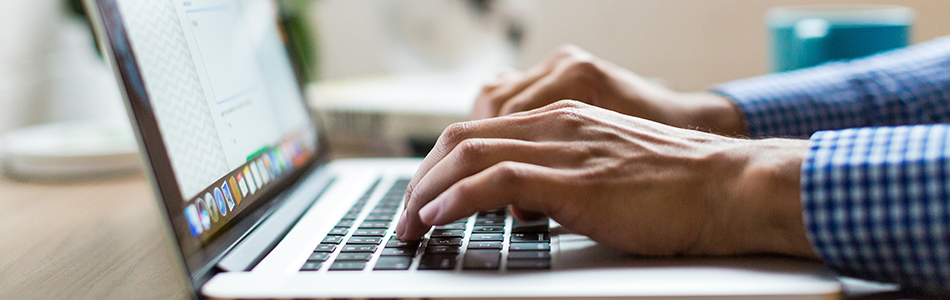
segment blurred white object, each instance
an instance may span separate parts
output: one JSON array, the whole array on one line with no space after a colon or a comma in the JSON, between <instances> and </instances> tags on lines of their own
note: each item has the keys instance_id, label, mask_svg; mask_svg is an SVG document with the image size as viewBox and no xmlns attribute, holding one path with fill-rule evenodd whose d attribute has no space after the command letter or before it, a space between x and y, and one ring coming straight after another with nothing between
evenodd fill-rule
<instances>
[{"instance_id":1,"label":"blurred white object","mask_svg":"<svg viewBox=\"0 0 950 300\"><path fill-rule=\"evenodd\" d=\"M0 0L0 4L4 9L0 11L0 39L6 42L0 44L0 132L23 125L65 120L94 119L106 119L125 120L126 116L114 77L98 55L88 26L76 16L66 16L61 0L14 1Z\"/></svg>"},{"instance_id":2,"label":"blurred white object","mask_svg":"<svg viewBox=\"0 0 950 300\"><path fill-rule=\"evenodd\" d=\"M319 55L319 73L321 78L335 78L358 77L379 74L395 74L411 72L445 72L464 71L492 75L501 69L518 65L521 38L532 31L529 25L535 16L538 1L532 0L346 0L324 0L316 3L312 10Z\"/></svg>"},{"instance_id":3,"label":"blurred white object","mask_svg":"<svg viewBox=\"0 0 950 300\"><path fill-rule=\"evenodd\" d=\"M40 105L34 101L38 92L37 83L45 68L42 59L53 39L61 9L59 0L38 0L32 1L0 0L0 31L0 67L0 132L24 124L38 122L36 112Z\"/></svg>"},{"instance_id":4,"label":"blurred white object","mask_svg":"<svg viewBox=\"0 0 950 300\"><path fill-rule=\"evenodd\" d=\"M420 73L325 81L321 81L310 86L307 92L310 106L318 110L327 129L331 142L343 148L344 152L362 152L367 147L370 152L365 156L399 156L424 154L428 149L415 149L414 142L435 140L449 124L467 120L483 80L463 72L429 72Z\"/></svg>"},{"instance_id":5,"label":"blurred white object","mask_svg":"<svg viewBox=\"0 0 950 300\"><path fill-rule=\"evenodd\" d=\"M512 0L466 0L392 0L385 10L388 14L383 17L390 23L385 27L391 31L385 35L390 43L386 61L394 71L455 70L465 70L476 73L497 72L498 68L515 66L518 51L517 47L521 41L524 29L523 11L517 4L524 1Z\"/></svg>"},{"instance_id":6,"label":"blurred white object","mask_svg":"<svg viewBox=\"0 0 950 300\"><path fill-rule=\"evenodd\" d=\"M97 53L95 43L87 24L75 17L64 19L58 28L56 44L46 56L47 72L47 81L41 86L48 91L46 95L45 118L46 122L53 121L92 119L107 119L126 123L128 119L121 95L114 76L103 60Z\"/></svg>"},{"instance_id":7,"label":"blurred white object","mask_svg":"<svg viewBox=\"0 0 950 300\"><path fill-rule=\"evenodd\" d=\"M135 139L128 122L106 121L73 121L69 122L54 123L12 130L2 135L4 172L15 178L50 180L83 178L89 176L104 176L127 173L141 170L141 163Z\"/></svg>"},{"instance_id":8,"label":"blurred white object","mask_svg":"<svg viewBox=\"0 0 950 300\"><path fill-rule=\"evenodd\" d=\"M458 116L462 118L467 118L485 78L472 77L469 73L428 72L394 75L320 81L310 86L308 90L309 101L312 106L321 110L345 110L390 113Z\"/></svg>"}]
</instances>

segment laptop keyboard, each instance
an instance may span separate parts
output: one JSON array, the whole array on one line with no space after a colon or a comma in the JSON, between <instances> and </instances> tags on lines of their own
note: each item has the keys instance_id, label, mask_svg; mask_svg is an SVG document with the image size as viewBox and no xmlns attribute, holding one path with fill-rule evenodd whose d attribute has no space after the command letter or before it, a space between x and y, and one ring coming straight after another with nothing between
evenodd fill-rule
<instances>
[{"instance_id":1,"label":"laptop keyboard","mask_svg":"<svg viewBox=\"0 0 950 300\"><path fill-rule=\"evenodd\" d=\"M505 209L481 212L474 216L445 225L435 227L419 241L401 241L394 235L395 219L401 211L403 198L410 179L400 179L395 181L382 198L367 213L366 209L374 192L381 182L376 181L335 226L314 250L300 270L306 272L329 271L348 271L467 270L498 271L545 270L550 269L550 237L547 219L529 222L516 221Z\"/></svg>"}]
</instances>

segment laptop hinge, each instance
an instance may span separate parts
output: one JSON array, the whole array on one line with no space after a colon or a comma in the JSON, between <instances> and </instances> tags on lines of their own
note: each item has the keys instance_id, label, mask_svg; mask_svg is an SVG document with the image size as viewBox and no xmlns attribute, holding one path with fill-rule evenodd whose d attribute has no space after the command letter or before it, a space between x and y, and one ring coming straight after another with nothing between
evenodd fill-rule
<instances>
[{"instance_id":1,"label":"laptop hinge","mask_svg":"<svg viewBox=\"0 0 950 300\"><path fill-rule=\"evenodd\" d=\"M327 189L335 178L324 168L320 168L293 187L277 197L286 197L283 204L277 208L226 254L222 258L217 265L220 270L233 272L247 271L254 267L261 260L274 248L297 222L307 210Z\"/></svg>"}]
</instances>

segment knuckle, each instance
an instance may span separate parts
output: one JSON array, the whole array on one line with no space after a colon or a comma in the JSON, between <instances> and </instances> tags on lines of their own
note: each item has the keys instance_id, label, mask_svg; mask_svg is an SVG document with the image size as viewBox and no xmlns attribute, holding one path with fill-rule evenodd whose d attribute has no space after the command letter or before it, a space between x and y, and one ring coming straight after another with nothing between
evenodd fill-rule
<instances>
[{"instance_id":1,"label":"knuckle","mask_svg":"<svg viewBox=\"0 0 950 300\"><path fill-rule=\"evenodd\" d=\"M606 76L604 71L598 62L591 58L574 58L564 65L564 71L565 75L576 79L599 80Z\"/></svg>"},{"instance_id":2,"label":"knuckle","mask_svg":"<svg viewBox=\"0 0 950 300\"><path fill-rule=\"evenodd\" d=\"M483 156L488 147L488 142L482 139L466 139L460 143L456 148L459 156L463 162L477 160L478 158Z\"/></svg>"},{"instance_id":3,"label":"knuckle","mask_svg":"<svg viewBox=\"0 0 950 300\"><path fill-rule=\"evenodd\" d=\"M488 95L491 94L503 85L501 81L496 79L496 80L486 83L481 87L480 93L484 95Z\"/></svg>"},{"instance_id":4,"label":"knuckle","mask_svg":"<svg viewBox=\"0 0 950 300\"><path fill-rule=\"evenodd\" d=\"M453 144L459 141L464 139L469 132L473 126L472 121L462 122L454 123L448 126L443 132L439 139L441 141L445 143L451 143Z\"/></svg>"},{"instance_id":5,"label":"knuckle","mask_svg":"<svg viewBox=\"0 0 950 300\"><path fill-rule=\"evenodd\" d=\"M503 161L492 167L492 174L498 184L509 187L522 185L523 173L517 164L511 161Z\"/></svg>"},{"instance_id":6,"label":"knuckle","mask_svg":"<svg viewBox=\"0 0 950 300\"><path fill-rule=\"evenodd\" d=\"M565 105L552 111L558 123L571 129L577 129L584 126L587 123L585 118L582 114L579 106L580 102L573 101L569 101L561 105Z\"/></svg>"},{"instance_id":7,"label":"knuckle","mask_svg":"<svg viewBox=\"0 0 950 300\"><path fill-rule=\"evenodd\" d=\"M563 99L553 103L552 106L555 110L564 110L576 113L580 109L586 105L584 103L576 100L568 99Z\"/></svg>"}]
</instances>

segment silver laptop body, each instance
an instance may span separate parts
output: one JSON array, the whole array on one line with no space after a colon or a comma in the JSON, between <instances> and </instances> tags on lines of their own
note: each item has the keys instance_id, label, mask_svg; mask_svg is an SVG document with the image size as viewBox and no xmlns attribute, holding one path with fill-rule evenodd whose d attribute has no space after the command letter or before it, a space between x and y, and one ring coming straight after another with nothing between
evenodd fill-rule
<instances>
[{"instance_id":1,"label":"silver laptop body","mask_svg":"<svg viewBox=\"0 0 950 300\"><path fill-rule=\"evenodd\" d=\"M418 167L419 159L365 159L330 161L320 122L308 114L274 0L86 0L87 7L94 20L97 38L119 80L156 195L178 251L182 270L196 298L590 298L719 298L836 299L842 289L832 273L817 262L770 256L723 258L662 258L634 257L602 246L551 221L519 222L502 210L485 212L433 230L422 241L399 241L393 234L406 183Z\"/></svg>"}]
</instances>

